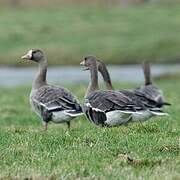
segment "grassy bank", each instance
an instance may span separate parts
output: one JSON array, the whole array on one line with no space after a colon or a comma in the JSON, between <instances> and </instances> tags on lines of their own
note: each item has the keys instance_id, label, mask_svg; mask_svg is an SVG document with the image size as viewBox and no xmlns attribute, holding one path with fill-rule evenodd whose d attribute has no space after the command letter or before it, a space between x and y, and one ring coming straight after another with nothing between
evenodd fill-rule
<instances>
[{"instance_id":1,"label":"grassy bank","mask_svg":"<svg viewBox=\"0 0 180 180\"><path fill-rule=\"evenodd\" d=\"M41 132L42 124L35 114L31 111L28 101L29 88L4 89L0 88L0 104L1 108L0 129L0 177L10 179L16 177L31 177L35 179L49 178L54 179L60 178L65 179L119 179L169 179L179 179L180 175L179 170L180 166L179 151L179 125L180 107L179 103L180 95L179 93L180 89L179 79L169 82L164 81L159 84L164 90L167 99L174 105L167 109L170 115L169 117L156 118L143 124L133 124L126 127L100 129L95 127L91 124L83 117L76 119L72 124L72 129L68 134L66 125L58 125L50 124L48 132ZM73 92L82 100L83 95L86 87L83 85L68 88ZM118 84L115 88L123 88L134 87L134 85L128 85ZM176 84L176 91L174 91L174 84Z\"/></svg>"},{"instance_id":2,"label":"grassy bank","mask_svg":"<svg viewBox=\"0 0 180 180\"><path fill-rule=\"evenodd\" d=\"M105 60L105 62L112 64L125 63L133 63L140 62L145 59L155 62L169 63L178 62L180 55L179 51L180 47L180 35L179 31L180 27L179 21L180 17L180 5L154 5L146 4L148 5L136 6L132 6L125 8L118 7L88 6L66 6L54 8L27 8L9 9L11 8L0 9L0 20L1 24L0 33L0 64L9 65L23 65L18 61L20 56L30 48L40 48L45 50L48 56L50 64L78 64L83 55L89 54L93 54Z\"/></svg>"}]
</instances>

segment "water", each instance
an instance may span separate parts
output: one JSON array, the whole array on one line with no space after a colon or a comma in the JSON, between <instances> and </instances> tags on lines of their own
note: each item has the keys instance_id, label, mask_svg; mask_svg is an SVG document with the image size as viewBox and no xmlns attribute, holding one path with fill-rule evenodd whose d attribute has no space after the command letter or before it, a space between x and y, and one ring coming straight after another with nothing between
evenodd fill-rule
<instances>
[{"instance_id":1,"label":"water","mask_svg":"<svg viewBox=\"0 0 180 180\"><path fill-rule=\"evenodd\" d=\"M83 71L81 66L62 66L60 67L49 67L48 70L48 76L47 78L49 83L56 84L75 84L87 82L89 81L89 72L87 71ZM2 67L0 67L0 68L0 86L7 87L12 87L22 85L31 85L37 71L37 67L25 68ZM135 83L143 82L144 79L142 71L141 65L117 65L115 66L113 65L108 67L112 80L112 82L127 82L131 83L137 82ZM178 72L180 68L180 64L176 65L153 65L152 68L152 72L153 76L159 76L167 73L171 73Z\"/></svg>"}]
</instances>

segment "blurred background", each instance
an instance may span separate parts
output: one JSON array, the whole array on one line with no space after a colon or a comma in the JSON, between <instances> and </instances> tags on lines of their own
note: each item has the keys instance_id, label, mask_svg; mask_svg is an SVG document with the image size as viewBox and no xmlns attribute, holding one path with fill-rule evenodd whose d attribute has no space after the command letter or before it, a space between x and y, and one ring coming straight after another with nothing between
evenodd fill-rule
<instances>
[{"instance_id":1,"label":"blurred background","mask_svg":"<svg viewBox=\"0 0 180 180\"><path fill-rule=\"evenodd\" d=\"M6 78L10 69L4 67L32 66L35 64L20 61L20 57L28 50L34 48L39 48L44 50L48 58L48 61L51 66L64 65L78 65L83 56L91 54L95 55L101 59L106 63L110 65L131 64L139 64L146 59L154 64L166 64L164 69L178 70L180 61L180 0L50 0L0 0L0 58L1 72ZM162 70L161 66L157 66L154 74L159 74ZM141 79L140 74L137 78Z\"/></svg>"}]
</instances>

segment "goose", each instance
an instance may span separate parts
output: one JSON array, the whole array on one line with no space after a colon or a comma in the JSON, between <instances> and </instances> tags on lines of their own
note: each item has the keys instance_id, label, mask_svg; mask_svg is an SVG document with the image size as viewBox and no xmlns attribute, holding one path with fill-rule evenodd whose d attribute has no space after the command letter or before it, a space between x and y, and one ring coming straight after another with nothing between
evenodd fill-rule
<instances>
[{"instance_id":1,"label":"goose","mask_svg":"<svg viewBox=\"0 0 180 180\"><path fill-rule=\"evenodd\" d=\"M62 123L66 122L68 126L68 129L70 129L70 121L74 118L82 114L82 110L81 106L74 96L67 90L65 88L53 86L48 84L46 80L47 68L47 59L42 50L36 49L31 49L33 50L29 50L24 56L20 57L25 60L30 60L35 62L39 64L39 69L35 79L32 85L32 87L30 95L30 103L34 112L41 118L45 126L45 130L47 130L48 124L51 121L55 123Z\"/></svg>"},{"instance_id":2,"label":"goose","mask_svg":"<svg viewBox=\"0 0 180 180\"><path fill-rule=\"evenodd\" d=\"M163 112L157 107L157 103L149 100L140 93L139 98L134 92L126 90L119 91L109 90L99 90L98 81L98 64L96 56L86 56L80 64L84 66L84 70L90 70L90 80L89 85L85 94L84 101L83 110L86 116L91 122L97 126L102 127L110 127L122 125L126 125L131 122L140 121L144 121L154 116L163 115L168 114Z\"/></svg>"},{"instance_id":3,"label":"goose","mask_svg":"<svg viewBox=\"0 0 180 180\"><path fill-rule=\"evenodd\" d=\"M143 69L145 80L145 84L143 86L133 89L134 93L139 94L140 96L140 94L144 96L150 100L157 102L157 106L160 107L167 105L172 105L164 100L164 99L162 90L160 89L152 83L151 73L150 68L150 64L148 62L144 62L143 65ZM106 85L106 88L112 90L114 89L112 83L111 84L111 79L107 68L105 64L100 60L98 60L98 70L101 74L103 78Z\"/></svg>"},{"instance_id":4,"label":"goose","mask_svg":"<svg viewBox=\"0 0 180 180\"><path fill-rule=\"evenodd\" d=\"M141 86L135 89L135 92L140 92L145 94L149 99L154 100L158 103L159 107L161 107L165 105L171 105L170 103L166 102L163 95L163 91L157 87L157 86L153 84L152 80L150 64L149 62L143 62L143 69L145 80L145 81L144 85Z\"/></svg>"}]
</instances>

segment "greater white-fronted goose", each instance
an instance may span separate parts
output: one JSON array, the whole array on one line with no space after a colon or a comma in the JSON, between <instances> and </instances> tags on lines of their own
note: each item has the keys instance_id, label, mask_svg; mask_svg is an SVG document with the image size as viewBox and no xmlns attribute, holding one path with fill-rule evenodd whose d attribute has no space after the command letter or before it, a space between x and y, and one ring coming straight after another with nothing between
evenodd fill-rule
<instances>
[{"instance_id":1,"label":"greater white-fronted goose","mask_svg":"<svg viewBox=\"0 0 180 180\"><path fill-rule=\"evenodd\" d=\"M89 120L95 124L95 125L103 127L106 126L110 127L115 126L126 124L137 121L144 121L154 116L160 115L164 115L167 113L163 113L156 105L156 102L150 100L140 94L139 99L132 91L124 90L120 91L106 90L98 90L98 76L97 61L96 57L92 56L87 56L80 64L85 66L85 70L90 70L90 76L91 74L90 82L85 95L84 106L83 110Z\"/></svg>"},{"instance_id":2,"label":"greater white-fronted goose","mask_svg":"<svg viewBox=\"0 0 180 180\"><path fill-rule=\"evenodd\" d=\"M151 70L149 62L144 62L143 65L143 69L145 80L145 81L144 85L140 87L135 89L135 93L136 91L139 92L144 93L146 97L157 102L159 105L159 107L162 107L164 105L170 105L170 103L166 102L164 99L163 93L161 89L160 89L155 85L154 85L152 81Z\"/></svg>"},{"instance_id":3,"label":"greater white-fronted goose","mask_svg":"<svg viewBox=\"0 0 180 180\"><path fill-rule=\"evenodd\" d=\"M61 87L51 86L53 85L48 85L46 81L47 65L47 60L44 54L41 50L37 49L32 49L34 50L29 50L26 55L25 55L20 58L33 61L39 64L39 69L35 79L33 83L32 88L30 95L30 103L34 111L42 120L45 124L45 130L47 130L47 128L48 122L53 121L51 122L58 123L62 123L66 122L68 124L68 128L70 128L70 120L82 114L82 109L80 105L74 96L67 90Z\"/></svg>"},{"instance_id":4,"label":"greater white-fronted goose","mask_svg":"<svg viewBox=\"0 0 180 180\"><path fill-rule=\"evenodd\" d=\"M153 85L151 76L150 65L150 64L146 62L144 63L143 64L143 68L145 79L145 84L142 86L133 90L135 94L140 95L140 94L144 96L150 100L157 102L157 106L160 107L164 106L165 105L170 105L170 103L166 102L164 99L162 90L160 90L157 86ZM103 78L106 85L106 88L111 90L112 89L113 91L113 87L112 85L110 76L107 68L105 64L100 60L98 60L98 70L101 74Z\"/></svg>"}]
</instances>

